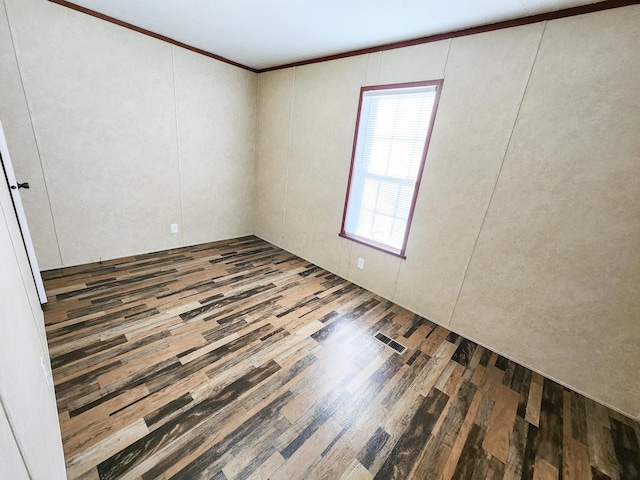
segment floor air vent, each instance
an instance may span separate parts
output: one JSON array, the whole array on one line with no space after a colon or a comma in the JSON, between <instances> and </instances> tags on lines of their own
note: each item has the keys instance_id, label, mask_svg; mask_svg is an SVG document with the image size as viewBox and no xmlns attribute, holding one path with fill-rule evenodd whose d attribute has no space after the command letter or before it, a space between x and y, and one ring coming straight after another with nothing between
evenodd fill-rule
<instances>
[{"instance_id":1,"label":"floor air vent","mask_svg":"<svg viewBox=\"0 0 640 480\"><path fill-rule=\"evenodd\" d=\"M406 348L392 339L386 335L378 331L373 337L382 343L392 349L399 354L403 354L406 350Z\"/></svg>"}]
</instances>

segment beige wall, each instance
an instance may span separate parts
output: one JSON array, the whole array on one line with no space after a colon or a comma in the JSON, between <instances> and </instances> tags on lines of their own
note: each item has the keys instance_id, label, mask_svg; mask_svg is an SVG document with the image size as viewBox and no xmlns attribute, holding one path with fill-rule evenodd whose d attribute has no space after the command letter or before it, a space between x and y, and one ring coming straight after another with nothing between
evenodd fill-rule
<instances>
[{"instance_id":1,"label":"beige wall","mask_svg":"<svg viewBox=\"0 0 640 480\"><path fill-rule=\"evenodd\" d=\"M186 51L42 0L3 0L0 22L0 113L18 177L34 187L23 196L40 263L45 269L254 233L636 418L640 416L639 286L640 282L639 132L640 6L635 6L257 75ZM405 260L338 238L360 86L445 78L445 82ZM180 234L170 234L170 223L180 224ZM355 267L359 257L367 259L364 271Z\"/></svg>"},{"instance_id":2,"label":"beige wall","mask_svg":"<svg viewBox=\"0 0 640 480\"><path fill-rule=\"evenodd\" d=\"M33 186L22 194L40 265L47 269L251 234L253 230L256 95L257 75L42 0L4 0L7 16L0 18L2 88L0 92L0 114L18 178ZM179 234L169 233L172 223L179 224Z\"/></svg>"},{"instance_id":3,"label":"beige wall","mask_svg":"<svg viewBox=\"0 0 640 480\"><path fill-rule=\"evenodd\" d=\"M256 234L582 392L636 418L640 417L640 242L640 113L640 85L636 79L640 66L640 5L417 46L271 72L259 75ZM342 239L339 235L360 86L444 78L444 86L407 249L406 261ZM366 259L364 271L355 268L358 256Z\"/></svg>"},{"instance_id":4,"label":"beige wall","mask_svg":"<svg viewBox=\"0 0 640 480\"><path fill-rule=\"evenodd\" d=\"M53 480L66 478L62 446L47 346L44 336L44 320L13 207L4 175L1 173L0 182L0 438L0 477L10 479L28 478Z\"/></svg>"},{"instance_id":5,"label":"beige wall","mask_svg":"<svg viewBox=\"0 0 640 480\"><path fill-rule=\"evenodd\" d=\"M31 187L28 193L23 190L22 200L30 220L30 229L38 248L37 258L41 266L52 267L62 265L47 192L30 116L12 42L12 37L6 14L4 0L0 5L0 86L0 116L11 153L15 163L14 167L20 181L28 181Z\"/></svg>"},{"instance_id":6,"label":"beige wall","mask_svg":"<svg viewBox=\"0 0 640 480\"><path fill-rule=\"evenodd\" d=\"M24 462L22 458L10 425L4 413L4 410L0 409L0 463L2 466L2 473L9 478L19 480L29 480L29 476Z\"/></svg>"}]
</instances>

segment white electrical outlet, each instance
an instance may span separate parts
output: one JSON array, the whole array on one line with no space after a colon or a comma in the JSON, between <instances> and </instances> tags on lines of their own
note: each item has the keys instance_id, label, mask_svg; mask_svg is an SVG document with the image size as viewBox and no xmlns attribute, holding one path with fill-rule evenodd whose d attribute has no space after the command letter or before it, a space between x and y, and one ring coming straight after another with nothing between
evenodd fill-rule
<instances>
[{"instance_id":1,"label":"white electrical outlet","mask_svg":"<svg viewBox=\"0 0 640 480\"><path fill-rule=\"evenodd\" d=\"M171 224L171 233L176 234L174 233L178 233L178 224Z\"/></svg>"},{"instance_id":2,"label":"white electrical outlet","mask_svg":"<svg viewBox=\"0 0 640 480\"><path fill-rule=\"evenodd\" d=\"M365 263L365 259L360 257L359 259L358 257L357 267L360 269L364 269Z\"/></svg>"}]
</instances>

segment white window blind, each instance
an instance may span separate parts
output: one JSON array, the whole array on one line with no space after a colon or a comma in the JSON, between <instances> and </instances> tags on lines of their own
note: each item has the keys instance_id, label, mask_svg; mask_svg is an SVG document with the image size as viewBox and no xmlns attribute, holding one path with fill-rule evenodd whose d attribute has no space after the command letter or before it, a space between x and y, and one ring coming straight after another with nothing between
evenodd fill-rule
<instances>
[{"instance_id":1,"label":"white window blind","mask_svg":"<svg viewBox=\"0 0 640 480\"><path fill-rule=\"evenodd\" d=\"M426 142L432 119L438 85L432 85L370 90L363 90L361 99L359 121L342 235L403 255L408 226L416 192L416 186L425 155Z\"/></svg>"}]
</instances>

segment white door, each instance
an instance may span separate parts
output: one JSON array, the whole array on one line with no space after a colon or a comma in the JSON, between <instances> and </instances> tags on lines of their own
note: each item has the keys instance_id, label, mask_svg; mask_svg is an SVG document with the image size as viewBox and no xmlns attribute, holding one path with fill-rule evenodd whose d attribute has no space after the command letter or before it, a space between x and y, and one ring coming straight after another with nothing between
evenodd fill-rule
<instances>
[{"instance_id":1,"label":"white door","mask_svg":"<svg viewBox=\"0 0 640 480\"><path fill-rule=\"evenodd\" d=\"M0 122L0 155L3 168L9 185L11 190L11 194L27 253L35 283L41 304L47 303L47 299L42 278L36 257L19 192L21 188L29 188L28 183L18 183L16 180L2 126Z\"/></svg>"}]
</instances>

